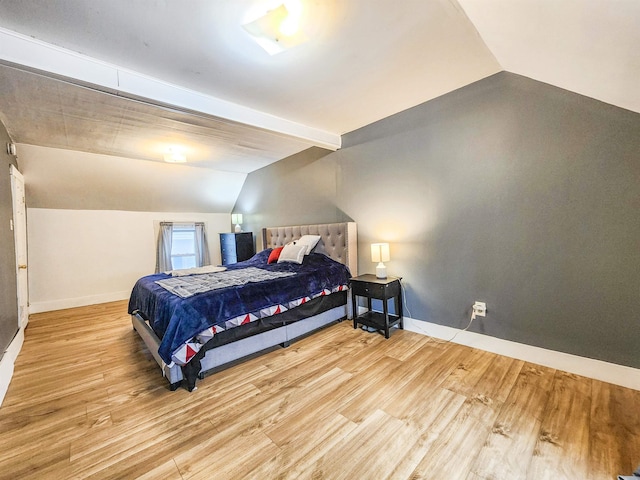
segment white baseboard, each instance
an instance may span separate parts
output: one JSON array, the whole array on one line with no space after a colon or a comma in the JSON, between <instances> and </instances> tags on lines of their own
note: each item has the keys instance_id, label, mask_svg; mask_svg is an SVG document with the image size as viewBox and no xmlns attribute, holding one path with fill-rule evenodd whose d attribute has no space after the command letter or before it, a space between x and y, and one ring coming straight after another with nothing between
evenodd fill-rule
<instances>
[{"instance_id":1,"label":"white baseboard","mask_svg":"<svg viewBox=\"0 0 640 480\"><path fill-rule=\"evenodd\" d=\"M24 327L18 330L18 332L10 344L0 360L0 406L1 406L9 386L13 374L15 361L21 349L24 339Z\"/></svg>"},{"instance_id":2,"label":"white baseboard","mask_svg":"<svg viewBox=\"0 0 640 480\"><path fill-rule=\"evenodd\" d=\"M448 340L455 336L451 342L514 358L579 375L637 390L640 390L640 369L616 364L528 345L449 327L405 317L404 322L404 329L444 340Z\"/></svg>"},{"instance_id":3,"label":"white baseboard","mask_svg":"<svg viewBox=\"0 0 640 480\"><path fill-rule=\"evenodd\" d=\"M38 313L64 309L110 302L115 301L128 299L132 291L129 290L125 291L113 292L82 297L55 300L29 303L29 314Z\"/></svg>"}]
</instances>

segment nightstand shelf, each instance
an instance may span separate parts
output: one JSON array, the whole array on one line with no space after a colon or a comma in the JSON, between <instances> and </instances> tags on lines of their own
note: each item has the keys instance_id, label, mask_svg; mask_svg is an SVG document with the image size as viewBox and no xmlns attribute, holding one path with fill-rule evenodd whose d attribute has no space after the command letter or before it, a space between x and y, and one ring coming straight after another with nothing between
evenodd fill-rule
<instances>
[{"instance_id":1,"label":"nightstand shelf","mask_svg":"<svg viewBox=\"0 0 640 480\"><path fill-rule=\"evenodd\" d=\"M385 338L389 338L389 331L393 326L398 325L402 330L403 326L402 299L402 294L400 282L401 278L397 277L389 277L385 279L379 279L374 275L366 274L351 279L350 284L352 295L352 302L354 329L360 324L373 328L384 333ZM357 313L358 308L357 297L363 297L367 298L367 311L359 315ZM372 311L372 299L377 299L382 301L383 305L383 312ZM388 313L388 301L393 298L396 315Z\"/></svg>"}]
</instances>

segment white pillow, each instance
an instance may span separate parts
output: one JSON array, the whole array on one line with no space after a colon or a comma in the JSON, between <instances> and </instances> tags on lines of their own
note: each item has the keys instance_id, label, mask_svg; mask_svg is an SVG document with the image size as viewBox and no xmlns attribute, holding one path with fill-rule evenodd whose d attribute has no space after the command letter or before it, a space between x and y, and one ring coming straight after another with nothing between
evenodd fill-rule
<instances>
[{"instance_id":1,"label":"white pillow","mask_svg":"<svg viewBox=\"0 0 640 480\"><path fill-rule=\"evenodd\" d=\"M306 251L305 255L310 254L313 249L319 241L321 237L320 235L304 235L299 239L294 241L294 244L299 245L306 245Z\"/></svg>"},{"instance_id":2,"label":"white pillow","mask_svg":"<svg viewBox=\"0 0 640 480\"><path fill-rule=\"evenodd\" d=\"M297 245L292 243L285 245L281 252L279 257L277 263L287 262L291 262L295 263L302 264L305 255L306 249L306 245Z\"/></svg>"}]
</instances>

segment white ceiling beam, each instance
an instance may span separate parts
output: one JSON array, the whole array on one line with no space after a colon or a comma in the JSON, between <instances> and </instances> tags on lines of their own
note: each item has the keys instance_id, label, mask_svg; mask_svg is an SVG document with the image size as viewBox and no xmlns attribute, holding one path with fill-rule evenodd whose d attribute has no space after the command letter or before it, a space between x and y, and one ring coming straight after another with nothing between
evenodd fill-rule
<instances>
[{"instance_id":1,"label":"white ceiling beam","mask_svg":"<svg viewBox=\"0 0 640 480\"><path fill-rule=\"evenodd\" d=\"M82 84L91 84L103 87L102 90L117 92L118 82L117 69L108 64L31 38L6 29L0 28L0 60L4 63L28 67L29 70L37 70L42 72L77 80Z\"/></svg>"},{"instance_id":2,"label":"white ceiling beam","mask_svg":"<svg viewBox=\"0 0 640 480\"><path fill-rule=\"evenodd\" d=\"M84 86L93 86L98 90L111 92L127 98L143 99L151 103L204 114L306 141L313 145L337 151L341 146L341 135L294 122L263 112L184 88L65 49L17 33L0 27L0 62L37 71L57 77L63 77L72 83L77 83Z\"/></svg>"}]
</instances>

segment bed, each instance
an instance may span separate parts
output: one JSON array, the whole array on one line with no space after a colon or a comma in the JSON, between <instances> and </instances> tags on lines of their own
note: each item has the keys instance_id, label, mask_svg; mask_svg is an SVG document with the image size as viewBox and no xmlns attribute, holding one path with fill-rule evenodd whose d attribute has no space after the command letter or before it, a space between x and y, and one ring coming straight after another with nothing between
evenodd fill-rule
<instances>
[{"instance_id":1,"label":"bed","mask_svg":"<svg viewBox=\"0 0 640 480\"><path fill-rule=\"evenodd\" d=\"M330 324L347 318L351 312L347 290L349 276L357 276L357 231L355 222L266 228L262 230L262 250L249 260L227 267L226 272L178 277L163 274L149 275L138 280L132 291L129 306L133 327L143 340L173 390L184 384L189 391L194 390L197 379L275 348L286 347L292 342ZM319 241L299 266L294 262L266 264L275 249L299 240L302 236L320 236ZM214 289L204 292L212 283Z\"/></svg>"}]
</instances>

